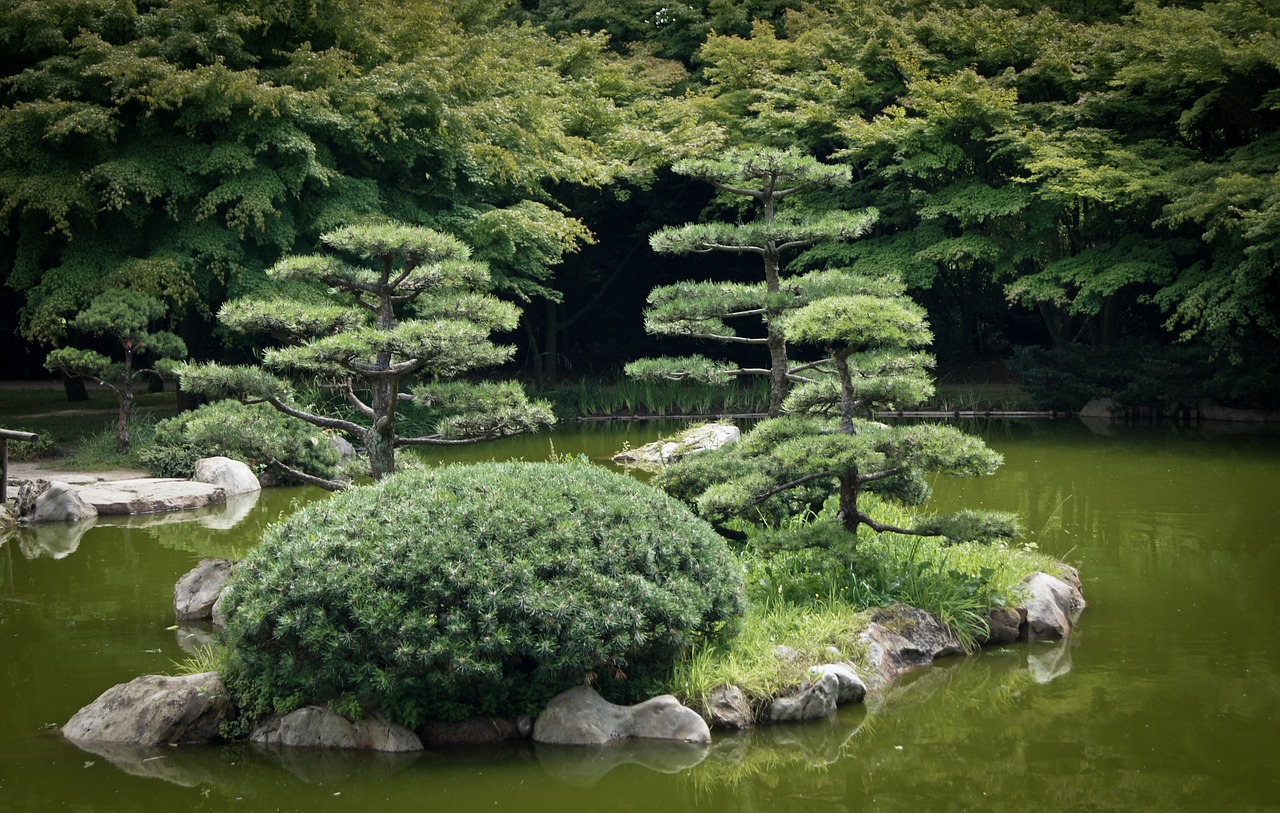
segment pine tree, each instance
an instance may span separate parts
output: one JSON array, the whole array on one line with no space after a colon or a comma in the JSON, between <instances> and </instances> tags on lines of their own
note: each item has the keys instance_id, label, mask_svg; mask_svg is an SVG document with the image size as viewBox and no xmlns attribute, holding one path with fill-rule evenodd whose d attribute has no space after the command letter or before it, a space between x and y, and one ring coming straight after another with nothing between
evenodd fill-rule
<instances>
[{"instance_id":1,"label":"pine tree","mask_svg":"<svg viewBox=\"0 0 1280 813\"><path fill-rule=\"evenodd\" d=\"M548 405L528 401L519 385L509 382L471 383L461 377L472 370L500 364L510 358L513 348L492 343L491 332L515 329L518 309L484 292L490 282L487 267L470 259L470 249L456 238L423 227L389 224L350 226L326 233L320 238L330 253L287 257L267 272L279 284L326 285L331 293L328 302L307 301L303 298L247 298L226 304L219 313L221 321L233 330L267 332L286 345L263 351L261 367L230 367L216 364L190 365L182 371L183 388L213 397L235 397L247 403L261 401L312 424L348 434L365 448L375 480L395 471L395 449L411 445L468 443L536 429L553 421ZM327 414L299 402L292 387L275 372L311 378L342 394L355 417ZM401 436L396 427L404 400L430 407L437 416L433 431L421 436ZM292 475L329 488L343 487L290 469Z\"/></svg>"}]
</instances>

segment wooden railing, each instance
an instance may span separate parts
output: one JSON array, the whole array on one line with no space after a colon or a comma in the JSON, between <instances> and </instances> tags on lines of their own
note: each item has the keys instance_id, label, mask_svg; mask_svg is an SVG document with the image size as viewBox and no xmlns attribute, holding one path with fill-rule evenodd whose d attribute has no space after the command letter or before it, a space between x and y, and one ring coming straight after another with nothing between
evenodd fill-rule
<instances>
[{"instance_id":1,"label":"wooden railing","mask_svg":"<svg viewBox=\"0 0 1280 813\"><path fill-rule=\"evenodd\" d=\"M12 430L0 429L0 504L6 503L7 499L8 473L8 442L12 440L33 443L38 442L39 438L37 434Z\"/></svg>"}]
</instances>

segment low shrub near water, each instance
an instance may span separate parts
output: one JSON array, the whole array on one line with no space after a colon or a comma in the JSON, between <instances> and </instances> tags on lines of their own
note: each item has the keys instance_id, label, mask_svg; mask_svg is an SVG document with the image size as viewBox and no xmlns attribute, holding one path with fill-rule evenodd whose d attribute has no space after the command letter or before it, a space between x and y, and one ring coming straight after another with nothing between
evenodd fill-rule
<instances>
[{"instance_id":1,"label":"low shrub near water","mask_svg":"<svg viewBox=\"0 0 1280 813\"><path fill-rule=\"evenodd\" d=\"M274 457L286 465L330 480L338 474L339 456L321 432L311 425L283 414L266 404L246 405L229 399L206 404L155 424L154 436L147 443L139 443L138 459L154 476L190 478L198 460L209 456L225 456L246 462L260 474L267 468L267 459Z\"/></svg>"},{"instance_id":2,"label":"low shrub near water","mask_svg":"<svg viewBox=\"0 0 1280 813\"><path fill-rule=\"evenodd\" d=\"M311 702L327 702L345 714L376 706L391 720L414 727L429 718L455 719L481 712L511 715L538 711L556 693L594 677L604 694L619 703L647 697L692 643L726 634L741 611L741 570L723 540L684 506L641 482L587 464L492 463L407 471L307 507L271 529L237 570L226 592L227 683L248 719L291 710Z\"/></svg>"}]
</instances>

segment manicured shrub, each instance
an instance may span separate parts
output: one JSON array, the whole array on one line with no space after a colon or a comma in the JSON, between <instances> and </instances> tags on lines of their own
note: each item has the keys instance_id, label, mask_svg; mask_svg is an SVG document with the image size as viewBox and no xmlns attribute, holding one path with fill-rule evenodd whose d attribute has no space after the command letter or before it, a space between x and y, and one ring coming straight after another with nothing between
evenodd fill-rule
<instances>
[{"instance_id":1,"label":"manicured shrub","mask_svg":"<svg viewBox=\"0 0 1280 813\"><path fill-rule=\"evenodd\" d=\"M556 693L592 678L615 702L632 702L653 689L692 642L728 633L741 611L742 572L721 538L679 502L638 481L586 463L493 463L409 470L309 506L269 530L237 570L226 593L228 665L225 677L247 720L323 701L346 713L377 707L391 720L414 727L429 718L454 719L475 713L535 713Z\"/></svg>"},{"instance_id":2,"label":"manicured shrub","mask_svg":"<svg viewBox=\"0 0 1280 813\"><path fill-rule=\"evenodd\" d=\"M138 452L138 460L155 476L191 478L197 459L213 456L225 456L248 463L259 475L268 469L272 459L311 475L332 479L339 473L340 456L320 430L300 420L289 417L265 405L246 405L230 399L207 404L157 423L153 439ZM277 468L275 473L287 482L291 477Z\"/></svg>"}]
</instances>

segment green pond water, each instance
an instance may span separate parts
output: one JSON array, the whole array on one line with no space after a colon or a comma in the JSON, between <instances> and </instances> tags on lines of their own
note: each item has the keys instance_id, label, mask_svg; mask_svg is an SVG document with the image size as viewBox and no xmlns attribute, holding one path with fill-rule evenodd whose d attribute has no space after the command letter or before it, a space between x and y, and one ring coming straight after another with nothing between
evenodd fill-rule
<instances>
[{"instance_id":1,"label":"green pond water","mask_svg":"<svg viewBox=\"0 0 1280 813\"><path fill-rule=\"evenodd\" d=\"M268 523L323 493L305 489L278 489L224 511L98 522L89 528L26 530L0 544L0 811L443 811L1174 810L1259 811L1280 809L1280 436L1170 427L1118 428L1103 436L1073 421L978 426L1007 462L996 476L980 480L938 479L936 507L976 504L1022 512L1031 542L1081 568L1089 604L1070 642L1006 647L921 670L866 706L847 709L828 722L717 736L711 748L650 743L599 749L535 748L528 744L489 751L401 756L261 750L247 745L147 749L73 745L55 729L107 687L145 673L170 673L208 627L173 628L172 589L176 579L206 556L242 556ZM670 429L656 424L610 424L557 430L555 452L600 457ZM545 436L450 452L454 459L501 457L545 459L551 447Z\"/></svg>"}]
</instances>

